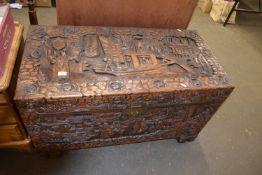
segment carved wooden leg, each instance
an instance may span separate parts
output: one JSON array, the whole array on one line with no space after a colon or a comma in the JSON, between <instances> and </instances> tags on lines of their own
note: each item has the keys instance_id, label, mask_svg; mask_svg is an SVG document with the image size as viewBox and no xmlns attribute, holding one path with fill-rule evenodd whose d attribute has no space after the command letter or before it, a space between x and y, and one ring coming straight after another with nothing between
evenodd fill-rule
<instances>
[{"instance_id":1,"label":"carved wooden leg","mask_svg":"<svg viewBox=\"0 0 262 175\"><path fill-rule=\"evenodd\" d=\"M32 0L28 0L29 16L30 24L33 25L38 25L37 14L36 16L35 6L35 2Z\"/></svg>"},{"instance_id":2,"label":"carved wooden leg","mask_svg":"<svg viewBox=\"0 0 262 175\"><path fill-rule=\"evenodd\" d=\"M197 135L193 136L181 136L176 139L178 143L181 143L193 141L197 138Z\"/></svg>"}]
</instances>

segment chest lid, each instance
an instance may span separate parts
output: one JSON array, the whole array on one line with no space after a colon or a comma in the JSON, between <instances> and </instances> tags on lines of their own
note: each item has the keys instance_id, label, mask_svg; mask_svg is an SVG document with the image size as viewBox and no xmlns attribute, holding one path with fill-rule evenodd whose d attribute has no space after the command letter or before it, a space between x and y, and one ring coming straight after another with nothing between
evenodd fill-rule
<instances>
[{"instance_id":1,"label":"chest lid","mask_svg":"<svg viewBox=\"0 0 262 175\"><path fill-rule=\"evenodd\" d=\"M226 87L230 86L228 78L203 41L195 31L183 30L128 28L92 27L60 26L46 27L48 26L31 26L28 35L20 69L15 99L50 98L77 97L87 96L120 94L154 92L166 92L186 89Z\"/></svg>"}]
</instances>

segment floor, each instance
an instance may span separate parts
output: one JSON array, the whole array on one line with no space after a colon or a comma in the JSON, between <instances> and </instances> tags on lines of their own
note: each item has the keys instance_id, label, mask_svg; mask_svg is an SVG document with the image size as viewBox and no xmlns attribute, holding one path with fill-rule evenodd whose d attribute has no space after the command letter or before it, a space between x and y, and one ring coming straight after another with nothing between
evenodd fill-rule
<instances>
[{"instance_id":1,"label":"floor","mask_svg":"<svg viewBox=\"0 0 262 175\"><path fill-rule=\"evenodd\" d=\"M169 140L136 144L81 150L67 152L59 157L46 157L35 153L29 154L21 153L13 151L0 151L0 174L3 175L71 175L100 175L104 174L109 175L133 175L154 174L169 175L173 174L182 175L235 175L262 175L262 94L261 96L262 85L262 16L251 14L239 14L237 21L237 25L229 25L223 28L221 24L214 23L207 13L205 14L196 9L191 23L189 27L191 29L198 30L201 35L219 59L226 71L233 81L236 88L230 97L219 110L194 142L180 144L173 140ZM37 9L40 24L45 24L52 25L56 24L55 9L43 8ZM14 18L22 23L23 25L28 26L27 9L14 11Z\"/></svg>"}]
</instances>

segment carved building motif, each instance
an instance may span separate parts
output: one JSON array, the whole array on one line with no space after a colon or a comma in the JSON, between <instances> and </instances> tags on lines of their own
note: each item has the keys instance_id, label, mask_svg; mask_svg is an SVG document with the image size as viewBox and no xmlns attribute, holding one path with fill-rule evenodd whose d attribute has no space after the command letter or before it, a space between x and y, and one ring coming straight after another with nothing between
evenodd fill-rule
<instances>
[{"instance_id":1,"label":"carved building motif","mask_svg":"<svg viewBox=\"0 0 262 175\"><path fill-rule=\"evenodd\" d=\"M32 26L29 32L19 74L15 99L27 129L35 145L39 150L58 149L69 149L127 143L168 138L177 138L181 141L195 138L201 129L231 92L233 88L223 70L197 33L193 31L181 30L122 28L59 26L61 27Z\"/></svg>"}]
</instances>

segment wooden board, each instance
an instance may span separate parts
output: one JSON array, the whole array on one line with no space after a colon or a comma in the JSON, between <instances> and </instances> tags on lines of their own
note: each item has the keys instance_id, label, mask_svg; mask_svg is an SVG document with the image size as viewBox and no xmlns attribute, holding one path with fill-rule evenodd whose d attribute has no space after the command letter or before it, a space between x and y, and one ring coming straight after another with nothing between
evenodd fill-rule
<instances>
[{"instance_id":1,"label":"wooden board","mask_svg":"<svg viewBox=\"0 0 262 175\"><path fill-rule=\"evenodd\" d=\"M8 105L4 106L0 106L0 126L4 124L12 124L18 122L16 121L16 117L17 117L12 105Z\"/></svg>"},{"instance_id":2,"label":"wooden board","mask_svg":"<svg viewBox=\"0 0 262 175\"><path fill-rule=\"evenodd\" d=\"M21 133L20 132L18 125L14 124L15 125L0 125L0 143L16 141L19 141L24 139Z\"/></svg>"},{"instance_id":3,"label":"wooden board","mask_svg":"<svg viewBox=\"0 0 262 175\"><path fill-rule=\"evenodd\" d=\"M19 141L14 141L10 142L0 143L0 148L3 149L1 148L8 149L17 149L24 152L28 152L32 151L32 146L31 141L30 139L27 139Z\"/></svg>"},{"instance_id":4,"label":"wooden board","mask_svg":"<svg viewBox=\"0 0 262 175\"><path fill-rule=\"evenodd\" d=\"M15 23L15 33L9 55L8 60L6 64L7 64L2 77L0 80L0 92L4 91L5 90L9 87L10 81L12 77L13 69L15 65L16 60L18 51L20 46L21 40L22 39L23 27L21 24Z\"/></svg>"},{"instance_id":5,"label":"wooden board","mask_svg":"<svg viewBox=\"0 0 262 175\"><path fill-rule=\"evenodd\" d=\"M0 104L6 104L10 101L8 101L8 97L6 93L4 92L0 92Z\"/></svg>"},{"instance_id":6,"label":"wooden board","mask_svg":"<svg viewBox=\"0 0 262 175\"><path fill-rule=\"evenodd\" d=\"M22 124L19 119L15 111L12 100L16 84L17 76L21 59L21 53L23 49L23 41L22 36L23 30L23 26L15 22L15 28L16 30L14 38L12 42L12 46L9 55L8 60L5 71L3 76L0 80L0 148L11 149L17 149L21 151L31 151L32 147L31 142L23 128Z\"/></svg>"},{"instance_id":7,"label":"wooden board","mask_svg":"<svg viewBox=\"0 0 262 175\"><path fill-rule=\"evenodd\" d=\"M137 27L171 28L179 28L183 29L187 28L197 2L197 0L129 0L74 0L74 2L61 0L57 0L57 10L58 24L63 25L103 26Z\"/></svg>"}]
</instances>

